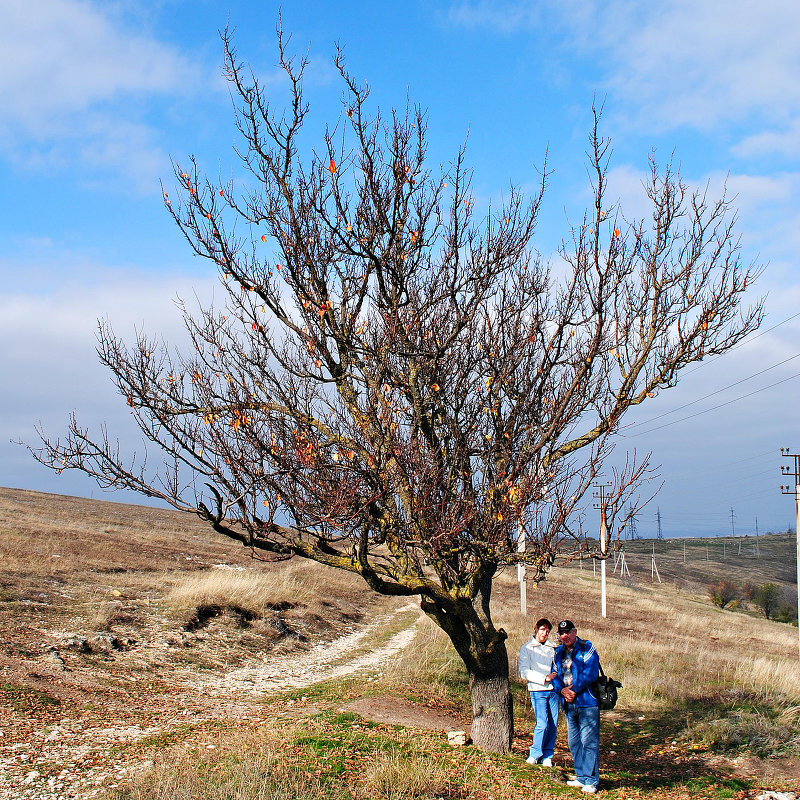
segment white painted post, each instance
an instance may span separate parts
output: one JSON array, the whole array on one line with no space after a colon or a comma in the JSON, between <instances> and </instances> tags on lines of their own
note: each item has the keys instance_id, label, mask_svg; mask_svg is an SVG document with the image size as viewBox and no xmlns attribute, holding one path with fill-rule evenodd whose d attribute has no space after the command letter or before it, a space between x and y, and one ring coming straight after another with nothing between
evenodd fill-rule
<instances>
[{"instance_id":1,"label":"white painted post","mask_svg":"<svg viewBox=\"0 0 800 800\"><path fill-rule=\"evenodd\" d=\"M517 567L518 579L520 586L520 611L523 616L527 616L527 598L526 567L525 563L518 563ZM524 532L521 524L518 529L518 545L517 543L518 552L524 553L526 549L526 544Z\"/></svg>"},{"instance_id":2,"label":"white painted post","mask_svg":"<svg viewBox=\"0 0 800 800\"><path fill-rule=\"evenodd\" d=\"M800 621L800 483L796 483L795 488L796 510L796 568L797 572L798 606L798 618ZM798 627L798 652L800 658L800 627Z\"/></svg>"},{"instance_id":3,"label":"white painted post","mask_svg":"<svg viewBox=\"0 0 800 800\"><path fill-rule=\"evenodd\" d=\"M794 490L796 506L796 569L798 596L797 602L798 606L798 619L800 619L800 454L794 453L790 453L789 448L781 448L781 453L782 457L792 458L793 462L793 467L781 466L781 474L788 477L790 476L794 483ZM781 484L781 492L784 494L791 494L791 484L785 486ZM798 652L800 657L800 626L798 629Z\"/></svg>"},{"instance_id":4,"label":"white painted post","mask_svg":"<svg viewBox=\"0 0 800 800\"><path fill-rule=\"evenodd\" d=\"M606 594L606 558L601 559L601 616L605 619L607 615ZM600 547L602 555L606 555L607 532L605 506L601 504L600 515L601 513L600 532Z\"/></svg>"}]
</instances>

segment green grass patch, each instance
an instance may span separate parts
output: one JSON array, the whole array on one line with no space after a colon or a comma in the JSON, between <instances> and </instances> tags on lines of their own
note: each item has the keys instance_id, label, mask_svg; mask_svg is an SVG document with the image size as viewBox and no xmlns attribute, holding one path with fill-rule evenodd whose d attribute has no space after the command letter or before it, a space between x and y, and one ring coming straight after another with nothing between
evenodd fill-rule
<instances>
[{"instance_id":1,"label":"green grass patch","mask_svg":"<svg viewBox=\"0 0 800 800\"><path fill-rule=\"evenodd\" d=\"M61 700L35 688L7 683L2 683L0 687L0 691L15 710L23 714L61 706Z\"/></svg>"},{"instance_id":2,"label":"green grass patch","mask_svg":"<svg viewBox=\"0 0 800 800\"><path fill-rule=\"evenodd\" d=\"M683 740L709 751L732 756L750 754L766 759L782 755L800 756L800 708L789 699L774 693L768 696L763 693L743 690L728 690L716 696L696 698L684 703L681 711L686 724L680 736Z\"/></svg>"},{"instance_id":3,"label":"green grass patch","mask_svg":"<svg viewBox=\"0 0 800 800\"><path fill-rule=\"evenodd\" d=\"M770 758L780 755L797 755L800 751L800 726L796 721L789 725L780 714L766 710L744 710L729 713L723 716L709 718L691 726L688 733L694 741L701 743L714 752L729 754L751 753L761 758Z\"/></svg>"}]
</instances>

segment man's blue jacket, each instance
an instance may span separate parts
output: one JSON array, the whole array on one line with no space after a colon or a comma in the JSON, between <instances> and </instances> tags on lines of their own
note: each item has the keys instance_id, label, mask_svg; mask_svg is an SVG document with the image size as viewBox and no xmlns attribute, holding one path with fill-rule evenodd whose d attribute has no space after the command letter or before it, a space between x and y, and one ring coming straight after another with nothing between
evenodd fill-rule
<instances>
[{"instance_id":1,"label":"man's blue jacket","mask_svg":"<svg viewBox=\"0 0 800 800\"><path fill-rule=\"evenodd\" d=\"M597 707L597 700L591 690L592 685L599 676L599 657L592 643L588 640L582 640L576 637L573 653L572 672L572 688L576 695L574 706L579 707ZM562 644L556 648L553 661L553 670L557 675L552 682L555 691L559 693L564 688L562 660L567 648Z\"/></svg>"}]
</instances>

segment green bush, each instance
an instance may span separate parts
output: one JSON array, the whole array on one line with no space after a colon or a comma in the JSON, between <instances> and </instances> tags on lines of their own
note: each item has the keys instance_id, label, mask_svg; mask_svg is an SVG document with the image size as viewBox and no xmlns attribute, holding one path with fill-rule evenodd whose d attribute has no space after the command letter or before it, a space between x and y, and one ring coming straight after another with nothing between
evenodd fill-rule
<instances>
[{"instance_id":1,"label":"green bush","mask_svg":"<svg viewBox=\"0 0 800 800\"><path fill-rule=\"evenodd\" d=\"M783 600L783 593L778 585L770 582L767 582L756 589L753 596L753 602L762 612L768 620L773 618Z\"/></svg>"},{"instance_id":2,"label":"green bush","mask_svg":"<svg viewBox=\"0 0 800 800\"><path fill-rule=\"evenodd\" d=\"M795 593L788 591L784 595L783 600L779 606L775 615L775 620L785 623L792 623L796 624L798 619L797 598Z\"/></svg>"},{"instance_id":3,"label":"green bush","mask_svg":"<svg viewBox=\"0 0 800 800\"><path fill-rule=\"evenodd\" d=\"M692 727L691 734L693 739L704 744L714 751L722 753L738 753L749 752L761 758L771 758L781 755L796 755L800 749L800 730L796 719L787 719L785 715L777 715L756 709L728 712L724 717L706 720Z\"/></svg>"}]
</instances>

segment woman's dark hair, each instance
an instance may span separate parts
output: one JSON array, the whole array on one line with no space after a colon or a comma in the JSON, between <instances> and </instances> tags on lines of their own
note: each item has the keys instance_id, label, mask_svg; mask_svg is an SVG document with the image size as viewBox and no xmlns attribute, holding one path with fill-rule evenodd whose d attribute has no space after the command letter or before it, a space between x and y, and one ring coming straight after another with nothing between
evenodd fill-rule
<instances>
[{"instance_id":1,"label":"woman's dark hair","mask_svg":"<svg viewBox=\"0 0 800 800\"><path fill-rule=\"evenodd\" d=\"M547 626L552 631L552 623L546 618L541 618L536 622L535 626L535 630L537 630L543 626Z\"/></svg>"}]
</instances>

